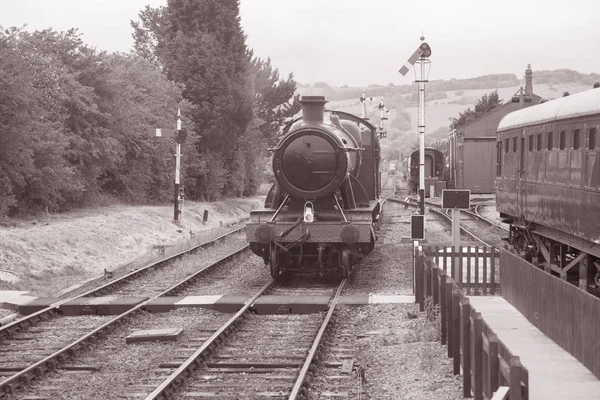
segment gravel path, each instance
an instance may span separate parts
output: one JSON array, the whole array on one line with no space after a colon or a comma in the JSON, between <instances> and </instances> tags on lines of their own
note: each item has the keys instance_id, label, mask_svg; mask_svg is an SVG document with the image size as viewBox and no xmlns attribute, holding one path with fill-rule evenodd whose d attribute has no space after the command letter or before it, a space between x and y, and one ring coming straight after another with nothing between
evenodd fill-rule
<instances>
[{"instance_id":1,"label":"gravel path","mask_svg":"<svg viewBox=\"0 0 600 400\"><path fill-rule=\"evenodd\" d=\"M439 400L462 399L462 379L460 375L453 376L451 359L447 358L447 348L439 343L439 317L428 318L425 313L420 313L416 304L384 304L365 307L345 307L340 310L337 324L340 328L354 333L353 343L356 348L356 362L358 366L343 384L353 399L402 400L423 399ZM386 222L378 233L379 240L374 251L360 263L353 279L345 290L344 294L412 294L412 243L401 243L402 238L410 237L410 216L414 209L406 209L398 203L387 203L384 213ZM451 243L450 229L436 222L437 218L434 214L426 213L426 237L428 242ZM315 387L314 394L328 386Z\"/></svg>"}]
</instances>

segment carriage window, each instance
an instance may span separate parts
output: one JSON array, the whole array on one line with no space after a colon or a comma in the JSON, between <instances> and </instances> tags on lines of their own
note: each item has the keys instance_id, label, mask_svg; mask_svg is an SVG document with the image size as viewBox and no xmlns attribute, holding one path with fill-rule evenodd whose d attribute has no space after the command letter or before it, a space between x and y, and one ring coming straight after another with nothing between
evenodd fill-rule
<instances>
[{"instance_id":1,"label":"carriage window","mask_svg":"<svg viewBox=\"0 0 600 400\"><path fill-rule=\"evenodd\" d=\"M596 139L597 141L596 134L596 128L590 128L588 132L588 149L595 149L596 147Z\"/></svg>"},{"instance_id":2,"label":"carriage window","mask_svg":"<svg viewBox=\"0 0 600 400\"><path fill-rule=\"evenodd\" d=\"M564 131L560 131L559 136L559 146L560 150L562 150L566 149L567 145L567 138L566 131L562 130Z\"/></svg>"},{"instance_id":3,"label":"carriage window","mask_svg":"<svg viewBox=\"0 0 600 400\"><path fill-rule=\"evenodd\" d=\"M508 153L509 151L509 139L507 139L509 138L505 139L505 153Z\"/></svg>"},{"instance_id":4,"label":"carriage window","mask_svg":"<svg viewBox=\"0 0 600 400\"><path fill-rule=\"evenodd\" d=\"M529 138L529 145L528 147L529 151L533 151L534 149L534 135L530 135Z\"/></svg>"},{"instance_id":5,"label":"carriage window","mask_svg":"<svg viewBox=\"0 0 600 400\"><path fill-rule=\"evenodd\" d=\"M537 136L537 150L540 151L542 150L542 144L543 138L542 140L542 135L540 132Z\"/></svg>"},{"instance_id":6,"label":"carriage window","mask_svg":"<svg viewBox=\"0 0 600 400\"><path fill-rule=\"evenodd\" d=\"M572 148L576 150L581 148L580 135L580 131L581 130L577 129L573 131L573 133Z\"/></svg>"},{"instance_id":7,"label":"carriage window","mask_svg":"<svg viewBox=\"0 0 600 400\"><path fill-rule=\"evenodd\" d=\"M547 136L547 150L552 150L553 148L553 132L549 132Z\"/></svg>"},{"instance_id":8,"label":"carriage window","mask_svg":"<svg viewBox=\"0 0 600 400\"><path fill-rule=\"evenodd\" d=\"M517 150L517 137L514 137L513 140L513 152L516 152Z\"/></svg>"}]
</instances>

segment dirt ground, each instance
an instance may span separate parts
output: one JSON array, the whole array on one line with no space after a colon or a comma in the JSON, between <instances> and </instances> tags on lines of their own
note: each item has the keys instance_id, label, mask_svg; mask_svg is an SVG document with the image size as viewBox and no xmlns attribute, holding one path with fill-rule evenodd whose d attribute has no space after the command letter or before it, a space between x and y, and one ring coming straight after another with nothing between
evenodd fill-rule
<instances>
[{"instance_id":1,"label":"dirt ground","mask_svg":"<svg viewBox=\"0 0 600 400\"><path fill-rule=\"evenodd\" d=\"M234 223L248 217L250 210L261 207L264 201L263 196L254 198L232 199L212 203L190 202L185 203L181 227L173 223L173 206L133 206L117 205L93 209L86 209L63 214L47 215L39 218L17 222L14 227L0 227L0 270L16 275L20 280L13 282L0 279L0 289L30 291L32 295L48 296L57 291L76 284L81 281L104 275L104 269L112 270L150 253L160 246L176 245L211 230L219 230L219 227ZM203 213L208 210L208 221L203 225Z\"/></svg>"}]
</instances>

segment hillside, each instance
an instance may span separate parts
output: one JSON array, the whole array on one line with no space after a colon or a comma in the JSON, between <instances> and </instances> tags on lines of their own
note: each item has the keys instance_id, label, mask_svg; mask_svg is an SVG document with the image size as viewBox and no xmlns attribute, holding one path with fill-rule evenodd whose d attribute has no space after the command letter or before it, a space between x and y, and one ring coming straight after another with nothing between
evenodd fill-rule
<instances>
[{"instance_id":1,"label":"hillside","mask_svg":"<svg viewBox=\"0 0 600 400\"><path fill-rule=\"evenodd\" d=\"M506 103L519 90L522 84L505 87L493 87L474 89L461 89L445 91L435 91L426 86L426 92L429 99L426 103L425 123L426 127L426 144L447 138L451 118L457 118L460 113L471 107L485 94L497 90L500 98ZM397 158L400 152L406 155L416 147L418 142L417 128L418 122L418 111L416 99L417 87L415 84L413 95L399 94L391 91L391 97L384 97L384 102L389 111L387 124L388 138L381 141L383 155L389 160ZM572 94L591 89L591 85L587 83L576 82L536 84L534 79L533 92L548 100L561 97L566 90ZM353 98L329 101L327 107L331 109L350 112L360 116L362 112L359 95ZM377 107L381 98L371 94L370 89L376 92L382 88L367 88L365 92L367 96L373 96L373 100L368 102L368 113L371 119L375 124L379 124L379 111ZM325 95L338 89L327 88L301 87L298 91L300 94ZM362 93L362 88L340 88L334 98L348 94ZM399 130L394 127L394 121L401 114L403 119L409 118L407 129Z\"/></svg>"}]
</instances>

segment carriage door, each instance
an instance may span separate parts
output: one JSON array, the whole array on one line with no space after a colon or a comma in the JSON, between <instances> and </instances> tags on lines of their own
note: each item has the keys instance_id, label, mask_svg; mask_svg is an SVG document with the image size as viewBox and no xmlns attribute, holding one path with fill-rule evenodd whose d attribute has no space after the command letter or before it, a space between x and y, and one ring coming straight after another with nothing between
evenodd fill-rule
<instances>
[{"instance_id":1,"label":"carriage door","mask_svg":"<svg viewBox=\"0 0 600 400\"><path fill-rule=\"evenodd\" d=\"M526 147L524 130L521 130L520 140L519 157L518 181L517 184L517 202L519 210L519 217L524 215L524 208L525 204L524 197L524 182L523 182L526 177L526 164L525 151Z\"/></svg>"}]
</instances>

